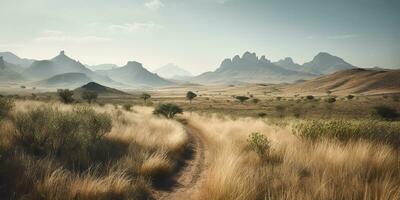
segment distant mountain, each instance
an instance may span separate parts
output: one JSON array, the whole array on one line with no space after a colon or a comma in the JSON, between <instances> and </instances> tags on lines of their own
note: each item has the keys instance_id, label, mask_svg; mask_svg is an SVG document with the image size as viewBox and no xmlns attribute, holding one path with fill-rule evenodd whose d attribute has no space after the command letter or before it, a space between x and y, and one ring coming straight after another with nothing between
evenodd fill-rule
<instances>
[{"instance_id":1,"label":"distant mountain","mask_svg":"<svg viewBox=\"0 0 400 200\"><path fill-rule=\"evenodd\" d=\"M4 57L3 58L6 62L21 66L23 68L27 68L36 60L31 59L21 58L14 54L10 52L0 52L0 57Z\"/></svg>"},{"instance_id":2,"label":"distant mountain","mask_svg":"<svg viewBox=\"0 0 400 200\"><path fill-rule=\"evenodd\" d=\"M114 83L111 79L105 76L100 75L94 72L87 68L82 64L78 61L76 61L65 55L65 51L61 51L59 55L50 60L46 60L34 61L30 67L24 71L24 75L32 79L37 80L47 79L57 75L68 73L83 73L87 75L90 79L101 82L108 83Z\"/></svg>"},{"instance_id":3,"label":"distant mountain","mask_svg":"<svg viewBox=\"0 0 400 200\"><path fill-rule=\"evenodd\" d=\"M160 76L164 78L171 79L175 79L180 80L188 78L193 76L191 73L183 69L178 66L171 63L170 63L154 71L156 73Z\"/></svg>"},{"instance_id":4,"label":"distant mountain","mask_svg":"<svg viewBox=\"0 0 400 200\"><path fill-rule=\"evenodd\" d=\"M74 90L77 93L81 93L87 91L95 92L100 95L106 96L113 95L130 95L122 91L112 88L104 86L95 82L90 82Z\"/></svg>"},{"instance_id":5,"label":"distant mountain","mask_svg":"<svg viewBox=\"0 0 400 200\"><path fill-rule=\"evenodd\" d=\"M24 81L25 79L25 77L19 73L16 69L18 66L9 63L4 61L3 58L4 57L0 57L0 82L15 82Z\"/></svg>"},{"instance_id":6,"label":"distant mountain","mask_svg":"<svg viewBox=\"0 0 400 200\"><path fill-rule=\"evenodd\" d=\"M328 54L330 53L321 52L314 57L312 61L303 64L303 71L318 74L329 74L338 71L355 68L354 66L348 63L341 58Z\"/></svg>"},{"instance_id":7,"label":"distant mountain","mask_svg":"<svg viewBox=\"0 0 400 200\"><path fill-rule=\"evenodd\" d=\"M326 94L327 91L331 91L333 95L363 94L397 93L400 93L400 70L392 70L370 69L355 68L355 69L344 70L303 82L286 86L283 88L288 92L307 94L308 93L319 93Z\"/></svg>"},{"instance_id":8,"label":"distant mountain","mask_svg":"<svg viewBox=\"0 0 400 200\"><path fill-rule=\"evenodd\" d=\"M273 63L274 64L283 68L290 70L299 71L303 71L303 67L300 65L294 62L292 58L288 57L285 58Z\"/></svg>"},{"instance_id":9,"label":"distant mountain","mask_svg":"<svg viewBox=\"0 0 400 200\"><path fill-rule=\"evenodd\" d=\"M213 72L207 72L193 78L192 81L201 83L210 84L219 83L242 82L251 82L255 83L259 82L268 83L272 83L293 82L300 79L308 79L316 76L310 73L293 70L288 69L277 65L268 60L264 55L259 59L255 53L245 52L242 57L237 55L231 59L225 59L221 64L219 68Z\"/></svg>"},{"instance_id":10,"label":"distant mountain","mask_svg":"<svg viewBox=\"0 0 400 200\"><path fill-rule=\"evenodd\" d=\"M102 70L108 70L116 68L120 67L119 66L114 64L98 64L100 65L87 66L89 65L85 66L93 71Z\"/></svg>"},{"instance_id":11,"label":"distant mountain","mask_svg":"<svg viewBox=\"0 0 400 200\"><path fill-rule=\"evenodd\" d=\"M56 88L75 88L84 84L86 84L92 81L85 73L66 73L62 74L59 74L47 79L34 83L34 85L41 87Z\"/></svg>"},{"instance_id":12,"label":"distant mountain","mask_svg":"<svg viewBox=\"0 0 400 200\"><path fill-rule=\"evenodd\" d=\"M99 73L105 75L118 82L119 82L133 86L159 86L168 85L172 83L160 77L156 74L150 72L141 65L143 64L133 61L129 61L125 66L109 70L105 70L97 71Z\"/></svg>"}]
</instances>

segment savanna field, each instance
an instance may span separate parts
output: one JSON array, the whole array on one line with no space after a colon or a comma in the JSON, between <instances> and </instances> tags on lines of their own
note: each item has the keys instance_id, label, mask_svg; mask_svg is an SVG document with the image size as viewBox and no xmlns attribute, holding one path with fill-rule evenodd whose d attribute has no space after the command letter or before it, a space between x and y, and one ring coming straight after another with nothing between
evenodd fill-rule
<instances>
[{"instance_id":1,"label":"savanna field","mask_svg":"<svg viewBox=\"0 0 400 200\"><path fill-rule=\"evenodd\" d=\"M146 98L142 95L132 98L99 98L90 104L83 100L68 102L53 97L29 96L1 97L0 148L0 199L205 199L226 200L295 199L400 199L400 124L397 111L398 100L392 96L351 97L335 98L335 102L329 102L329 97L266 97L256 95L242 102L228 95L224 97L207 94L194 97L192 103L177 95L162 98L162 94L153 93Z\"/></svg>"}]
</instances>

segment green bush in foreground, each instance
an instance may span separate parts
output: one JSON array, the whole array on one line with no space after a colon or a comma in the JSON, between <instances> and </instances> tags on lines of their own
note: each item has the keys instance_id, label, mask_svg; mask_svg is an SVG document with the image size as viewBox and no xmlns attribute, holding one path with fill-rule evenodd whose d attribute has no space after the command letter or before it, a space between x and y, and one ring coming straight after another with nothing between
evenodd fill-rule
<instances>
[{"instance_id":1,"label":"green bush in foreground","mask_svg":"<svg viewBox=\"0 0 400 200\"><path fill-rule=\"evenodd\" d=\"M92 149L95 149L104 135L111 130L112 124L110 116L105 114L97 113L92 109L85 107L77 107L70 111L59 111L49 107L35 109L25 112L18 112L14 114L13 118L16 128L15 141L26 150L24 151L37 156L54 156L61 161L78 165L86 165L91 156L89 154Z\"/></svg>"},{"instance_id":2,"label":"green bush in foreground","mask_svg":"<svg viewBox=\"0 0 400 200\"><path fill-rule=\"evenodd\" d=\"M14 106L14 101L12 99L4 97L0 97L0 120L5 117L7 116Z\"/></svg>"},{"instance_id":3,"label":"green bush in foreground","mask_svg":"<svg viewBox=\"0 0 400 200\"><path fill-rule=\"evenodd\" d=\"M383 143L391 145L395 147L400 147L400 122L389 122L373 120L309 120L301 122L295 126L295 133L302 137L311 139L332 138L340 140L345 142L351 140L359 140L361 139L379 143Z\"/></svg>"}]
</instances>

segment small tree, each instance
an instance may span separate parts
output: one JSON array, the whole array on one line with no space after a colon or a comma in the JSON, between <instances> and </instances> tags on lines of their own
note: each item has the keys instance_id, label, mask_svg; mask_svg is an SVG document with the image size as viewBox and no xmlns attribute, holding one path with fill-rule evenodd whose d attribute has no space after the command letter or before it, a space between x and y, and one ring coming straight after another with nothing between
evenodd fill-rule
<instances>
[{"instance_id":1,"label":"small tree","mask_svg":"<svg viewBox=\"0 0 400 200\"><path fill-rule=\"evenodd\" d=\"M306 99L311 100L315 99L314 98L314 97L315 96L310 95L306 96Z\"/></svg>"},{"instance_id":2,"label":"small tree","mask_svg":"<svg viewBox=\"0 0 400 200\"><path fill-rule=\"evenodd\" d=\"M235 98L240 101L241 105L242 104L250 98L246 96L236 96Z\"/></svg>"},{"instance_id":3,"label":"small tree","mask_svg":"<svg viewBox=\"0 0 400 200\"><path fill-rule=\"evenodd\" d=\"M92 103L92 102L97 100L98 96L98 93L93 91L84 91L81 96L82 98L83 99L87 101L88 103Z\"/></svg>"},{"instance_id":4,"label":"small tree","mask_svg":"<svg viewBox=\"0 0 400 200\"><path fill-rule=\"evenodd\" d=\"M188 91L186 95L186 99L188 99L191 105L193 99L198 96L196 95L198 94L193 93L195 92L189 91Z\"/></svg>"},{"instance_id":5,"label":"small tree","mask_svg":"<svg viewBox=\"0 0 400 200\"><path fill-rule=\"evenodd\" d=\"M73 96L73 91L71 91L68 89L59 89L58 92L59 97L62 102L66 104L72 103L74 101Z\"/></svg>"},{"instance_id":6,"label":"small tree","mask_svg":"<svg viewBox=\"0 0 400 200\"><path fill-rule=\"evenodd\" d=\"M354 95L350 95L352 94L348 95L347 94L347 99L350 100L354 98Z\"/></svg>"},{"instance_id":7,"label":"small tree","mask_svg":"<svg viewBox=\"0 0 400 200\"><path fill-rule=\"evenodd\" d=\"M255 104L259 103L260 100L256 98L254 98L253 97L252 102Z\"/></svg>"},{"instance_id":8,"label":"small tree","mask_svg":"<svg viewBox=\"0 0 400 200\"><path fill-rule=\"evenodd\" d=\"M157 115L161 115L165 117L171 119L172 117L173 119L176 114L182 114L183 112L183 111L180 107L175 104L168 103L166 104L162 104L158 105L156 109L153 112L153 114Z\"/></svg>"},{"instance_id":9,"label":"small tree","mask_svg":"<svg viewBox=\"0 0 400 200\"><path fill-rule=\"evenodd\" d=\"M258 154L261 158L265 158L269 155L270 151L270 142L266 136L257 132L254 132L250 134L248 140L247 139L250 148Z\"/></svg>"},{"instance_id":10,"label":"small tree","mask_svg":"<svg viewBox=\"0 0 400 200\"><path fill-rule=\"evenodd\" d=\"M328 97L330 98L326 99L326 102L331 103L332 103L336 102L336 98L334 97Z\"/></svg>"},{"instance_id":11,"label":"small tree","mask_svg":"<svg viewBox=\"0 0 400 200\"><path fill-rule=\"evenodd\" d=\"M147 104L147 100L151 98L151 95L147 93L143 93L141 96L141 97L144 101L144 104Z\"/></svg>"}]
</instances>

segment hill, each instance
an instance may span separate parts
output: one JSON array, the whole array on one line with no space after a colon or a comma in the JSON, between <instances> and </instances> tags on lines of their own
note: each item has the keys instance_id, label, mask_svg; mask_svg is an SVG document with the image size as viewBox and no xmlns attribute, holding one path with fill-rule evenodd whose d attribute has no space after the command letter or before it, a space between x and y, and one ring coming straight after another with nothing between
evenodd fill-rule
<instances>
[{"instance_id":1,"label":"hill","mask_svg":"<svg viewBox=\"0 0 400 200\"><path fill-rule=\"evenodd\" d=\"M341 58L332 55L328 53L322 52L321 52L314 57L312 61L303 64L303 68L304 68L302 71L308 72L316 74L328 74L339 71L348 69L352 69L356 67L348 63Z\"/></svg>"},{"instance_id":2,"label":"hill","mask_svg":"<svg viewBox=\"0 0 400 200\"><path fill-rule=\"evenodd\" d=\"M383 70L365 69L357 68L355 69L345 70L334 73L329 75L325 75L318 78L295 84L284 86L283 90L287 92L298 93L325 93L330 90L334 94L342 95L353 94L368 94L391 93L395 93L400 92L400 70Z\"/></svg>"},{"instance_id":3,"label":"hill","mask_svg":"<svg viewBox=\"0 0 400 200\"><path fill-rule=\"evenodd\" d=\"M17 82L26 80L26 78L18 72L18 66L14 65L4 61L2 56L1 58L0 56L0 82Z\"/></svg>"},{"instance_id":4,"label":"hill","mask_svg":"<svg viewBox=\"0 0 400 200\"><path fill-rule=\"evenodd\" d=\"M74 91L79 94L80 93L87 91L95 92L100 95L106 96L119 95L130 95L122 91L112 88L104 86L95 82L90 82L80 87L75 89Z\"/></svg>"},{"instance_id":5,"label":"hill","mask_svg":"<svg viewBox=\"0 0 400 200\"><path fill-rule=\"evenodd\" d=\"M59 74L47 79L35 83L33 84L40 87L57 88L75 88L84 84L86 84L92 81L86 74L82 73L65 73L63 74Z\"/></svg>"},{"instance_id":6,"label":"hill","mask_svg":"<svg viewBox=\"0 0 400 200\"><path fill-rule=\"evenodd\" d=\"M193 76L191 73L183 69L178 66L171 63L170 63L154 71L156 73L160 76L164 78L170 79L174 79L179 80L186 79Z\"/></svg>"},{"instance_id":7,"label":"hill","mask_svg":"<svg viewBox=\"0 0 400 200\"><path fill-rule=\"evenodd\" d=\"M126 84L133 86L139 87L144 86L162 86L171 84L171 82L164 79L160 77L156 74L150 72L141 65L143 64L133 61L129 61L125 66L108 70L104 70L96 71L99 73L109 77L114 80L121 83Z\"/></svg>"},{"instance_id":8,"label":"hill","mask_svg":"<svg viewBox=\"0 0 400 200\"><path fill-rule=\"evenodd\" d=\"M213 72L207 72L200 75L194 78L193 81L195 82L207 84L221 83L242 82L246 82L255 83L259 82L266 83L272 83L293 82L299 79L308 79L314 77L314 75L310 73L293 70L281 67L273 63L264 56L259 59L255 53L245 52L242 57L237 55L231 59L225 59L221 64L219 68Z\"/></svg>"},{"instance_id":9,"label":"hill","mask_svg":"<svg viewBox=\"0 0 400 200\"><path fill-rule=\"evenodd\" d=\"M15 53L9 52L0 52L0 57L3 57L4 60L9 63L21 66L23 68L27 68L36 60L31 59L21 58L14 54Z\"/></svg>"},{"instance_id":10,"label":"hill","mask_svg":"<svg viewBox=\"0 0 400 200\"><path fill-rule=\"evenodd\" d=\"M91 79L103 83L114 84L113 80L105 76L102 76L94 72L87 68L81 63L78 61L74 60L66 55L64 51L61 51L59 55L50 60L42 60L33 62L29 68L24 71L24 75L34 80L39 80L48 79L54 76L67 73L83 73L87 75Z\"/></svg>"}]
</instances>

